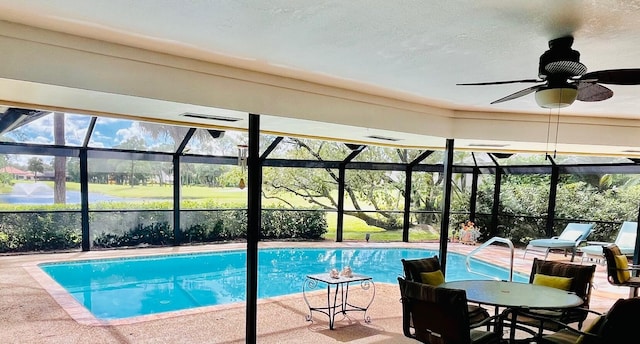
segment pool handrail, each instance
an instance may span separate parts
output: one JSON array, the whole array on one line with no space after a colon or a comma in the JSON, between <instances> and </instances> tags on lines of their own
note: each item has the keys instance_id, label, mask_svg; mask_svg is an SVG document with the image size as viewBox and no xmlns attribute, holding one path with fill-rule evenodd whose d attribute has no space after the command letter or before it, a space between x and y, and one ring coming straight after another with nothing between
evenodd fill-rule
<instances>
[{"instance_id":1,"label":"pool handrail","mask_svg":"<svg viewBox=\"0 0 640 344\"><path fill-rule=\"evenodd\" d=\"M478 272L472 271L470 263L472 256L478 252L486 247L491 245L496 242L507 244L509 246L511 255L510 254L510 258L509 281L513 281L514 252L515 251L514 246L511 240L507 238L497 237L492 237L487 241L483 243L483 244L476 248L467 255L465 263L467 271L488 277L493 279L497 279L493 276L491 276Z\"/></svg>"}]
</instances>

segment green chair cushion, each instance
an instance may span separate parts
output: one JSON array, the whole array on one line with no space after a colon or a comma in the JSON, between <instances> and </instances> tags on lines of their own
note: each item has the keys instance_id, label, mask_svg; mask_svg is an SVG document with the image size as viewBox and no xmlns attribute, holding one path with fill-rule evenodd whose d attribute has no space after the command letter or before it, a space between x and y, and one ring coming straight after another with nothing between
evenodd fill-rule
<instances>
[{"instance_id":1,"label":"green chair cushion","mask_svg":"<svg viewBox=\"0 0 640 344\"><path fill-rule=\"evenodd\" d=\"M433 286L437 286L444 283L445 282L445 278L441 270L435 270L437 271L427 272L421 272L420 274L422 282L423 283L428 284Z\"/></svg>"},{"instance_id":2,"label":"green chair cushion","mask_svg":"<svg viewBox=\"0 0 640 344\"><path fill-rule=\"evenodd\" d=\"M628 269L628 258L624 255L615 255L614 258L616 263L617 273L618 278L621 283L625 282L629 280L631 276L630 277L630 272Z\"/></svg>"},{"instance_id":3,"label":"green chair cushion","mask_svg":"<svg viewBox=\"0 0 640 344\"><path fill-rule=\"evenodd\" d=\"M602 325L603 324L605 319L605 315L601 315L597 317L583 329L583 332L594 334L597 334L599 329ZM580 344L584 342L585 338L585 336L584 335L580 335L577 340L575 344Z\"/></svg>"},{"instance_id":4,"label":"green chair cushion","mask_svg":"<svg viewBox=\"0 0 640 344\"><path fill-rule=\"evenodd\" d=\"M564 290L570 290L574 278L570 277L553 276L537 273L536 273L533 280L533 284L546 286Z\"/></svg>"}]
</instances>

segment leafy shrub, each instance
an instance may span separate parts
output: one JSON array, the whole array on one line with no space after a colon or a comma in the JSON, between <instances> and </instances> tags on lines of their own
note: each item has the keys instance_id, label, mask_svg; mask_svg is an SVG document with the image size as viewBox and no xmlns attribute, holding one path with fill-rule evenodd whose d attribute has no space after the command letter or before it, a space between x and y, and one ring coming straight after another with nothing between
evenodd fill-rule
<instances>
[{"instance_id":1,"label":"leafy shrub","mask_svg":"<svg viewBox=\"0 0 640 344\"><path fill-rule=\"evenodd\" d=\"M200 243L246 239L247 233L247 215L244 209L228 210L197 210L183 211L180 218L184 224L181 234L183 243ZM327 223L323 212L318 210L304 211L294 211L282 209L263 211L262 220L261 239L320 239L327 230ZM173 232L168 222L151 222L147 224L138 224L132 228L119 234L112 232L105 232L97 235L93 242L94 247L108 248L145 245L168 245L174 241ZM111 220L117 214L124 216L123 212L110 213ZM146 218L153 218L153 213L144 212Z\"/></svg>"},{"instance_id":2,"label":"leafy shrub","mask_svg":"<svg viewBox=\"0 0 640 344\"><path fill-rule=\"evenodd\" d=\"M640 197L640 186L631 186L617 189L598 188L583 181L566 181L558 185L555 210L554 233L560 233L569 222L597 222L589 239L593 241L612 241L620 222L627 220L634 221L637 217L637 201ZM502 180L501 186L500 203L498 207L498 231L494 235L510 238L515 246L523 246L533 239L549 237L546 233L546 223L549 189L548 181L544 178L528 176L511 176ZM482 233L481 241L488 239L491 235L488 230L492 225L491 215L493 204L493 178L487 178L479 187L478 193L476 221ZM460 215L452 216L452 221L463 221L464 217Z\"/></svg>"},{"instance_id":3,"label":"leafy shrub","mask_svg":"<svg viewBox=\"0 0 640 344\"><path fill-rule=\"evenodd\" d=\"M9 236L7 233L1 232L0 233L0 252L4 252L8 251L10 247L9 240Z\"/></svg>"},{"instance_id":4,"label":"leafy shrub","mask_svg":"<svg viewBox=\"0 0 640 344\"><path fill-rule=\"evenodd\" d=\"M13 213L0 213L0 252L9 252L48 251L75 249L79 248L81 244L80 217L80 213L70 212L15 212Z\"/></svg>"},{"instance_id":5,"label":"leafy shrub","mask_svg":"<svg viewBox=\"0 0 640 344\"><path fill-rule=\"evenodd\" d=\"M155 222L148 224L139 224L120 235L112 233L103 233L99 235L94 239L93 244L96 247L106 248L113 247L129 247L143 245L163 246L172 244L174 240L173 232L172 228L168 222Z\"/></svg>"},{"instance_id":6,"label":"leafy shrub","mask_svg":"<svg viewBox=\"0 0 640 344\"><path fill-rule=\"evenodd\" d=\"M321 238L327 231L327 223L323 212L317 210L311 211L297 211L275 210L266 210L262 212L262 224L261 237L265 239L283 239L287 238L298 239L311 239L316 240Z\"/></svg>"}]
</instances>

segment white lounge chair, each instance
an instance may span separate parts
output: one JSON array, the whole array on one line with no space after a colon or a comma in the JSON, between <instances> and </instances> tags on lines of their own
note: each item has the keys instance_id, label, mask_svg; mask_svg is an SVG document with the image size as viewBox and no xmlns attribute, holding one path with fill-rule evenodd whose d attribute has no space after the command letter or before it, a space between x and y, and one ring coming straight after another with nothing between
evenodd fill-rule
<instances>
[{"instance_id":1,"label":"white lounge chair","mask_svg":"<svg viewBox=\"0 0 640 344\"><path fill-rule=\"evenodd\" d=\"M572 251L571 261L573 261L578 247L581 242L586 241L587 238L594 226L594 223L586 223L582 224L578 223L569 223L560 235L550 238L531 240L525 249L523 256L524 259L528 251L533 251L540 254L544 254L544 259L545 261L551 249L563 249L566 255L568 250Z\"/></svg>"},{"instance_id":2,"label":"white lounge chair","mask_svg":"<svg viewBox=\"0 0 640 344\"><path fill-rule=\"evenodd\" d=\"M623 255L632 256L634 254L638 223L630 221L624 221L622 224L613 243L617 245ZM602 247L611 244L611 242L605 242L587 241L587 246L579 247L579 251L582 252L582 256L581 263L586 259L590 259L603 264L605 263Z\"/></svg>"}]
</instances>

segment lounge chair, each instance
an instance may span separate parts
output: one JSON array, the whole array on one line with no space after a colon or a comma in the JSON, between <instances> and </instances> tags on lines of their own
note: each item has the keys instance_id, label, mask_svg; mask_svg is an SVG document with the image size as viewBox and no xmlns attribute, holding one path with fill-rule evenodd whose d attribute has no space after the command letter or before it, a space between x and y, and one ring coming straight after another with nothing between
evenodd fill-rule
<instances>
[{"instance_id":1,"label":"lounge chair","mask_svg":"<svg viewBox=\"0 0 640 344\"><path fill-rule=\"evenodd\" d=\"M585 310L589 309L591 291L593 284L593 280L596 269L596 265L582 265L553 261L547 261L534 258L530 275L529 283L544 285L566 290L575 294L583 299L583 303L577 309L559 310L536 310L532 309L517 316L517 323L523 325L537 328L540 335L545 330L558 330L554 323L541 322L536 320L536 316L541 316L553 319L565 324L577 323L577 328L580 329L588 314Z\"/></svg>"},{"instance_id":2,"label":"lounge chair","mask_svg":"<svg viewBox=\"0 0 640 344\"><path fill-rule=\"evenodd\" d=\"M578 247L581 242L585 241L593 228L595 224L591 223L580 224L578 223L569 223L560 235L550 238L531 240L525 249L523 256L523 260L528 252L532 251L540 254L544 253L544 260L546 260L548 255L551 250L556 250L560 249L564 250L566 256L568 250L572 251L571 261L573 261Z\"/></svg>"},{"instance_id":3,"label":"lounge chair","mask_svg":"<svg viewBox=\"0 0 640 344\"><path fill-rule=\"evenodd\" d=\"M640 289L640 278L634 273L640 271L640 265L632 265L628 263L628 257L621 252L617 245L613 244L603 247L603 251L607 266L607 280L612 285L630 287L629 297L638 297L638 289Z\"/></svg>"},{"instance_id":4,"label":"lounge chair","mask_svg":"<svg viewBox=\"0 0 640 344\"><path fill-rule=\"evenodd\" d=\"M414 324L412 332L404 332L405 336L415 339L423 343L454 344L501 344L502 328L499 316L490 317L479 323L473 325L469 323L468 302L465 290L435 287L428 284L414 282L398 277L403 311L404 323L409 322L408 316ZM490 325L494 325L493 330L485 330L484 326L491 329Z\"/></svg>"},{"instance_id":5,"label":"lounge chair","mask_svg":"<svg viewBox=\"0 0 640 344\"><path fill-rule=\"evenodd\" d=\"M618 231L615 241L612 242L617 245L623 255L630 256L634 254L638 222L624 221ZM605 263L604 262L603 247L612 244L611 242L603 242L587 241L587 246L579 247L579 251L582 252L582 263L585 259L589 259Z\"/></svg>"}]
</instances>

